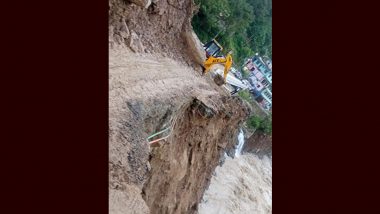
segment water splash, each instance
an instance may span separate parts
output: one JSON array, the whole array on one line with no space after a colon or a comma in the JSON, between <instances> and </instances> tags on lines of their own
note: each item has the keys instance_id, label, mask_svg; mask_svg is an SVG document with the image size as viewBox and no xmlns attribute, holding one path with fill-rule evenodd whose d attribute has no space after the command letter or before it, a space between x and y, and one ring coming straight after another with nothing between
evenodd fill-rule
<instances>
[{"instance_id":1,"label":"water splash","mask_svg":"<svg viewBox=\"0 0 380 214\"><path fill-rule=\"evenodd\" d=\"M235 151L235 157L239 157L241 154L242 149L244 144L244 133L242 129L240 129L240 131L238 135L238 145Z\"/></svg>"}]
</instances>

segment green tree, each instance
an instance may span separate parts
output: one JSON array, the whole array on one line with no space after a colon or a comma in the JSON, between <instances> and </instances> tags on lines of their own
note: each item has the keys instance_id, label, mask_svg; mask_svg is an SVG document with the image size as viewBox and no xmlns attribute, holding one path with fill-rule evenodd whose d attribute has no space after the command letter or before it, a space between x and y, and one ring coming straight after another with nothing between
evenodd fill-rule
<instances>
[{"instance_id":1,"label":"green tree","mask_svg":"<svg viewBox=\"0 0 380 214\"><path fill-rule=\"evenodd\" d=\"M212 1L206 0L195 0L196 4L200 5L199 11L194 17L192 23L195 31L202 42L206 42L217 36L217 40L219 41L226 51L232 50L233 52L234 62L238 65L242 63L245 58L253 55L253 51L272 57L272 4L271 0L216 0Z\"/></svg>"},{"instance_id":2,"label":"green tree","mask_svg":"<svg viewBox=\"0 0 380 214\"><path fill-rule=\"evenodd\" d=\"M254 115L248 118L247 123L248 128L252 129L256 129L256 130L265 134L271 134L272 132L272 120L271 116L269 116L262 118L258 116Z\"/></svg>"}]
</instances>

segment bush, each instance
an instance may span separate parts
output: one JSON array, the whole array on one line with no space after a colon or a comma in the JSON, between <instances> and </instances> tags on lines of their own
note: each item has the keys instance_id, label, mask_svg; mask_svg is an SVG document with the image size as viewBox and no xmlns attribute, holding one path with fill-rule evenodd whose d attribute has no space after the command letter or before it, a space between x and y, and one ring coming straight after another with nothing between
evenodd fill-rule
<instances>
[{"instance_id":1,"label":"bush","mask_svg":"<svg viewBox=\"0 0 380 214\"><path fill-rule=\"evenodd\" d=\"M244 100L249 101L247 102L252 103L253 100L249 91L245 90L240 91L238 92L238 96L242 98Z\"/></svg>"},{"instance_id":2,"label":"bush","mask_svg":"<svg viewBox=\"0 0 380 214\"><path fill-rule=\"evenodd\" d=\"M255 115L249 117L246 123L248 127L248 128L252 129L256 129L256 130L261 132L265 134L271 134L272 132L272 121L271 116L268 116L264 118L259 117Z\"/></svg>"},{"instance_id":3,"label":"bush","mask_svg":"<svg viewBox=\"0 0 380 214\"><path fill-rule=\"evenodd\" d=\"M267 116L259 116L256 114L251 116L247 119L246 124L249 129L254 129L265 134L267 134L271 135L272 133L272 115L270 114ZM254 105L254 101L251 94L248 90L243 90L238 92L238 96L245 100L252 105Z\"/></svg>"},{"instance_id":4,"label":"bush","mask_svg":"<svg viewBox=\"0 0 380 214\"><path fill-rule=\"evenodd\" d=\"M259 117L256 116L252 116L248 118L247 122L247 126L252 129L256 129L260 126L261 120Z\"/></svg>"},{"instance_id":5,"label":"bush","mask_svg":"<svg viewBox=\"0 0 380 214\"><path fill-rule=\"evenodd\" d=\"M265 117L267 118L264 118L261 122L259 127L258 130L266 134L271 134L272 132L272 119L269 117Z\"/></svg>"}]
</instances>

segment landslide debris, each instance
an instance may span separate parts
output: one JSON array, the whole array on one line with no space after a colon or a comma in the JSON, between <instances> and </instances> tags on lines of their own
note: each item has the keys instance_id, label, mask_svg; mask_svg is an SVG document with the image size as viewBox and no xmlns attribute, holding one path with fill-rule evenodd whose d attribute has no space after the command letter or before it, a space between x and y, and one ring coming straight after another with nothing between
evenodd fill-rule
<instances>
[{"instance_id":1,"label":"landslide debris","mask_svg":"<svg viewBox=\"0 0 380 214\"><path fill-rule=\"evenodd\" d=\"M232 97L210 79L200 75L200 63L205 55L198 39L192 31L190 22L195 6L191 0L172 0L160 1L152 0L150 4L145 1L110 0L109 19L109 169L109 210L111 214L134 213L196 213L198 204L210 181L211 174L223 157L224 150L231 150L236 142L237 131L242 122L249 114L249 108L238 97ZM147 137L169 126L171 127L170 137L151 147L147 141Z\"/></svg>"},{"instance_id":2,"label":"landslide debris","mask_svg":"<svg viewBox=\"0 0 380 214\"><path fill-rule=\"evenodd\" d=\"M242 100L236 97L220 97L210 97L205 100L194 99L183 107L174 117L176 117L171 137L160 146L152 150L150 164L152 168L150 175L143 188L143 196L151 210L151 213L196 213L199 203L206 188L209 184L212 173L219 162L220 158L224 155L224 151L233 147L236 141L237 129L241 123L243 118L247 117L249 113L248 107L243 105Z\"/></svg>"},{"instance_id":3,"label":"landslide debris","mask_svg":"<svg viewBox=\"0 0 380 214\"><path fill-rule=\"evenodd\" d=\"M131 1L119 0L109 0L109 42L111 47L119 46L126 47L137 53L152 53L159 54L163 57L168 57L195 67L198 69L199 65L206 58L199 40L192 29L191 20L194 12L197 8L192 0L152 0L150 4L148 0L135 0ZM141 5L149 5L148 7Z\"/></svg>"}]
</instances>

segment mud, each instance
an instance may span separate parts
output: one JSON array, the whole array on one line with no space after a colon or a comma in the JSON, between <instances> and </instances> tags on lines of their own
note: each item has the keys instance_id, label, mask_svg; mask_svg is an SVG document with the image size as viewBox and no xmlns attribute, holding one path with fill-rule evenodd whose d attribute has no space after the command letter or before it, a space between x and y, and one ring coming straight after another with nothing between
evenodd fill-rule
<instances>
[{"instance_id":1,"label":"mud","mask_svg":"<svg viewBox=\"0 0 380 214\"><path fill-rule=\"evenodd\" d=\"M151 213L195 213L204 191L208 185L213 171L219 163L219 158L224 155L224 150L234 146L237 133L236 127L240 126L243 119L249 114L248 107L243 106L242 101L235 97L220 97L210 97L203 101L196 99L184 106L184 112L179 112L178 117L173 128L173 134L161 147L153 149L150 163L152 167L151 176L146 183L144 187L144 198L151 209Z\"/></svg>"},{"instance_id":2,"label":"mud","mask_svg":"<svg viewBox=\"0 0 380 214\"><path fill-rule=\"evenodd\" d=\"M271 135L267 135L257 131L251 136L248 139L247 138L243 148L243 152L249 153L253 153L259 156L259 157L268 156L272 156L272 137Z\"/></svg>"}]
</instances>

